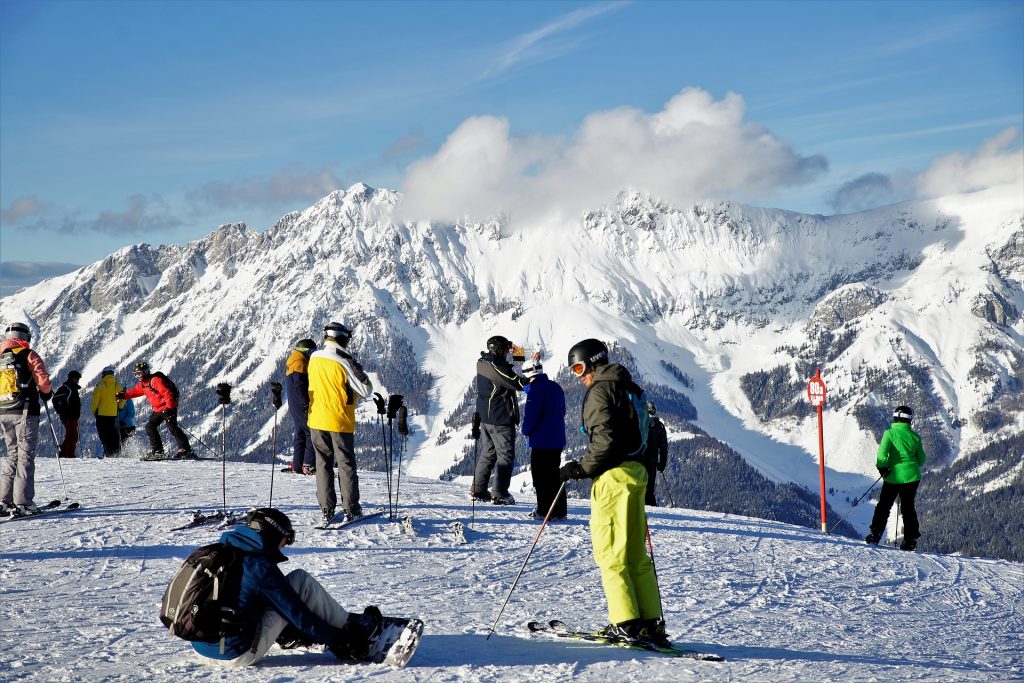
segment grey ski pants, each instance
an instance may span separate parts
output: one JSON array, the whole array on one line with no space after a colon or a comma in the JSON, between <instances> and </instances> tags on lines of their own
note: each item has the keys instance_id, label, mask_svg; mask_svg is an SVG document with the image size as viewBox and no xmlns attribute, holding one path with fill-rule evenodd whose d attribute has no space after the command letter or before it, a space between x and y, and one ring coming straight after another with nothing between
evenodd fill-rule
<instances>
[{"instance_id":1,"label":"grey ski pants","mask_svg":"<svg viewBox=\"0 0 1024 683\"><path fill-rule=\"evenodd\" d=\"M0 477L0 501L8 504L25 505L34 503L34 463L38 440L39 416L23 412L0 414L0 429L7 452Z\"/></svg>"},{"instance_id":2,"label":"grey ski pants","mask_svg":"<svg viewBox=\"0 0 1024 683\"><path fill-rule=\"evenodd\" d=\"M333 626L342 628L348 619L348 613L326 590L318 581L302 569L295 569L285 578L307 608ZM263 613L258 624L250 650L234 659L222 660L199 656L206 663L232 667L248 666L259 662L268 652L289 622L272 607L268 607Z\"/></svg>"},{"instance_id":3,"label":"grey ski pants","mask_svg":"<svg viewBox=\"0 0 1024 683\"><path fill-rule=\"evenodd\" d=\"M506 497L510 495L509 489L514 465L516 430L514 426L505 426L481 424L481 432L482 450L474 474L473 493L482 494L487 492L492 470L494 468L495 476L494 487L490 492L495 496Z\"/></svg>"},{"instance_id":4,"label":"grey ski pants","mask_svg":"<svg viewBox=\"0 0 1024 683\"><path fill-rule=\"evenodd\" d=\"M334 466L337 462L340 489L340 493L345 511L351 513L359 509L359 486L354 449L354 434L311 429L311 437L316 456L316 470L317 498L322 510L336 511L337 497L334 484Z\"/></svg>"}]
</instances>

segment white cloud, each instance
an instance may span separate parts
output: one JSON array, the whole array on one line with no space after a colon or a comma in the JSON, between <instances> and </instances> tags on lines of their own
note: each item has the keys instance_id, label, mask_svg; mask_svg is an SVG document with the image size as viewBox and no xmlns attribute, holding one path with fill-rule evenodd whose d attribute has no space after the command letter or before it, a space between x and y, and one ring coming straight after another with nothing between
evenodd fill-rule
<instances>
[{"instance_id":1,"label":"white cloud","mask_svg":"<svg viewBox=\"0 0 1024 683\"><path fill-rule=\"evenodd\" d=\"M917 178L916 187L918 194L927 197L935 197L978 190L1013 183L1024 186L1024 148L1018 143L1019 129L1008 128L985 142L973 155L956 152L935 159L929 169Z\"/></svg>"},{"instance_id":2,"label":"white cloud","mask_svg":"<svg viewBox=\"0 0 1024 683\"><path fill-rule=\"evenodd\" d=\"M505 213L520 221L536 220L555 212L569 217L613 200L617 193L629 187L647 190L660 198L680 204L700 197L718 197L742 200L764 196L781 187L808 182L827 170L827 162L821 155L801 156L760 124L744 121L745 105L741 96L730 93L719 101L699 88L687 88L671 99L660 112L649 114L631 106L589 114L570 139L511 135L508 120L490 116L468 118L448 137L436 154L409 165L402 186L404 197L401 211L405 217L452 220L465 216L480 218Z\"/></svg>"}]
</instances>

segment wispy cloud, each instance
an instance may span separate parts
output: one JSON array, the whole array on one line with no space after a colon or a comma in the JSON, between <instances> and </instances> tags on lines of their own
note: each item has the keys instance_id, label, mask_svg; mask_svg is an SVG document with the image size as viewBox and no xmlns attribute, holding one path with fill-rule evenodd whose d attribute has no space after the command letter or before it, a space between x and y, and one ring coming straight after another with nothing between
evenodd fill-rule
<instances>
[{"instance_id":1,"label":"wispy cloud","mask_svg":"<svg viewBox=\"0 0 1024 683\"><path fill-rule=\"evenodd\" d=\"M415 162L408 167L402 186L404 197L400 211L409 218L456 219L466 215L479 218L507 213L526 223L557 214L567 218L610 201L624 188L640 188L677 204L700 197L750 198L815 179L827 169L827 161L820 155L802 156L761 125L746 120L743 98L731 92L719 101L699 88L687 88L667 102L662 110L650 115L631 106L588 114L571 139L510 135L509 121L489 116L468 118L448 138L435 154Z\"/></svg>"},{"instance_id":2,"label":"wispy cloud","mask_svg":"<svg viewBox=\"0 0 1024 683\"><path fill-rule=\"evenodd\" d=\"M343 180L336 175L333 164L322 168L310 170L301 165L292 165L279 169L269 176L255 176L225 181L212 181L186 192L186 200L193 214L202 215L212 211L242 207L276 209L297 202L305 202L318 199L343 186Z\"/></svg>"},{"instance_id":3,"label":"wispy cloud","mask_svg":"<svg viewBox=\"0 0 1024 683\"><path fill-rule=\"evenodd\" d=\"M39 200L36 196L26 196L13 200L9 208L0 211L0 222L7 223L13 223L21 221L27 218L45 213L53 208L52 206Z\"/></svg>"},{"instance_id":4,"label":"wispy cloud","mask_svg":"<svg viewBox=\"0 0 1024 683\"><path fill-rule=\"evenodd\" d=\"M30 221L26 220L20 227L25 230L63 234L79 234L91 232L113 235L136 235L174 230L187 223L176 215L161 195L134 194L126 199L126 208L120 210L112 209L101 210L94 217L90 217L80 210L71 210L48 206L48 211L32 215L36 218Z\"/></svg>"},{"instance_id":5,"label":"wispy cloud","mask_svg":"<svg viewBox=\"0 0 1024 683\"><path fill-rule=\"evenodd\" d=\"M18 289L33 285L45 279L58 276L79 269L79 265L70 263L54 262L5 261L0 263L0 296L5 296L15 293Z\"/></svg>"},{"instance_id":6,"label":"wispy cloud","mask_svg":"<svg viewBox=\"0 0 1024 683\"><path fill-rule=\"evenodd\" d=\"M881 134L844 138L833 140L833 144L880 142L914 138L965 130L997 126L1007 126L1018 125L1022 123L1020 114L958 123Z\"/></svg>"},{"instance_id":7,"label":"wispy cloud","mask_svg":"<svg viewBox=\"0 0 1024 683\"><path fill-rule=\"evenodd\" d=\"M481 79L492 78L522 64L542 62L564 55L578 48L584 41L578 36L567 35L573 30L598 17L622 9L631 2L605 2L578 9L563 15L540 27L518 36L507 43L491 67L484 72Z\"/></svg>"}]
</instances>

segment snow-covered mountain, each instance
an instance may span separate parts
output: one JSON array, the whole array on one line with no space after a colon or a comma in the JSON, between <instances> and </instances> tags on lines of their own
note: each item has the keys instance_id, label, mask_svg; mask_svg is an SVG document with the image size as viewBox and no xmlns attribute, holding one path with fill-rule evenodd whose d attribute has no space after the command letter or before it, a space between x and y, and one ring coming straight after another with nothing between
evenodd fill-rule
<instances>
[{"instance_id":1,"label":"snow-covered mountain","mask_svg":"<svg viewBox=\"0 0 1024 683\"><path fill-rule=\"evenodd\" d=\"M712 201L674 208L634 190L568 224L514 226L503 220L480 223L401 223L391 220L399 195L360 184L331 194L260 233L232 223L184 246L133 245L74 272L21 291L0 301L0 322L25 319L34 328L36 345L53 371L82 370L84 387L92 387L103 365L114 365L127 382L132 364L142 358L173 377L184 394L183 425L208 444L226 428L232 448L247 459L267 458L274 422L267 382L283 375L283 359L295 339L319 336L323 323L342 318L359 325L353 347L383 392L404 393L415 417L409 473L436 477L459 459L466 448L452 420L473 378L475 360L487 336L498 333L548 353L548 371L559 369L571 344L590 335L615 342L631 353L646 382L679 392L696 407L695 425L729 445L767 477L817 488L817 423L805 399L806 380L819 368L830 392L825 414L826 465L834 504L859 494L874 477L874 447L893 405L910 403L933 464L947 464L1024 431L1024 197L1017 186L827 218ZM217 408L214 385L232 383L236 403L223 415ZM361 419L376 423L371 404L363 404Z\"/></svg>"},{"instance_id":2,"label":"snow-covered mountain","mask_svg":"<svg viewBox=\"0 0 1024 683\"><path fill-rule=\"evenodd\" d=\"M456 681L470 683L577 681L1009 681L1024 677L1020 638L1024 625L1024 566L1018 563L875 547L782 523L698 510L650 509L649 522L668 631L679 644L723 655L724 663L700 662L579 642L547 640L527 632L527 621L557 619L594 629L607 622L599 572L592 559L586 500L570 499L568 519L546 527L491 637L485 640L540 525L525 519L525 506L476 506L474 522L463 486L428 479L402 478L400 516L411 515L413 535L381 517L338 532L317 532L311 527L319 515L309 477L277 475L272 502L291 517L298 534L281 569L310 571L345 607L358 610L375 603L387 614L417 616L426 622L423 640L408 668L394 672L381 665L347 665L320 651L273 649L257 667L229 671L200 663L187 643L169 635L158 621L160 597L183 560L194 548L216 541L221 532L211 526L175 531L194 508L220 509L222 464L199 462L142 463L111 458L66 460L62 465L71 498L83 503L79 512L0 525L0 678L9 683L185 681L200 682ZM268 504L270 478L267 464L228 463L225 478L229 510ZM62 494L58 461L48 458L39 461L37 485L41 500ZM386 501L386 480L381 472L360 476L364 506ZM459 544L450 528L457 519L469 527L467 544Z\"/></svg>"}]
</instances>

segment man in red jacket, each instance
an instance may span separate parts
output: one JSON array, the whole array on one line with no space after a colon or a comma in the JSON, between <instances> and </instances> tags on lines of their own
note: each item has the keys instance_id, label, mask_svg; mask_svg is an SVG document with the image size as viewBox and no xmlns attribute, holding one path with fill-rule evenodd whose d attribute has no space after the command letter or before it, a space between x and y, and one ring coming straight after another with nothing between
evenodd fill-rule
<instances>
[{"instance_id":1,"label":"man in red jacket","mask_svg":"<svg viewBox=\"0 0 1024 683\"><path fill-rule=\"evenodd\" d=\"M176 391L172 389L173 385L160 373L152 374L148 363L143 361L136 364L134 373L139 382L123 394L123 398L130 399L145 396L151 405L153 411L146 425L146 431L150 439L151 451L145 455L143 459L161 459L165 457L161 438L157 429L161 422L165 422L178 447L175 458L195 458L187 437L177 423L177 415L178 399Z\"/></svg>"}]
</instances>

